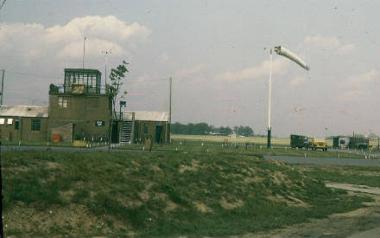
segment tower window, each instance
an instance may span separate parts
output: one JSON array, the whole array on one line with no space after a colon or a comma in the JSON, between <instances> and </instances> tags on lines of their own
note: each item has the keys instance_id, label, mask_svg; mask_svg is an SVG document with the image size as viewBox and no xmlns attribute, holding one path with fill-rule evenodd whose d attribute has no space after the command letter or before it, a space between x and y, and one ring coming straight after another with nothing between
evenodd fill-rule
<instances>
[{"instance_id":1,"label":"tower window","mask_svg":"<svg viewBox=\"0 0 380 238\"><path fill-rule=\"evenodd\" d=\"M67 108L68 106L68 98L66 97L59 97L58 100L58 106L61 108Z\"/></svg>"}]
</instances>

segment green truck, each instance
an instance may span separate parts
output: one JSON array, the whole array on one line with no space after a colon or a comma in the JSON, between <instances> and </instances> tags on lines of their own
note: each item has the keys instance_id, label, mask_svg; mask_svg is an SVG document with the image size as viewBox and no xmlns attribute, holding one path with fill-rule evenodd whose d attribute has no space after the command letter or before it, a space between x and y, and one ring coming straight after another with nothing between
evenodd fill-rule
<instances>
[{"instance_id":1,"label":"green truck","mask_svg":"<svg viewBox=\"0 0 380 238\"><path fill-rule=\"evenodd\" d=\"M350 136L349 148L352 149L365 149L363 150L369 149L369 139L365 137L361 136L352 136L351 138Z\"/></svg>"},{"instance_id":2,"label":"green truck","mask_svg":"<svg viewBox=\"0 0 380 238\"><path fill-rule=\"evenodd\" d=\"M308 146L308 138L307 136L299 135L290 135L290 144L291 148L307 148Z\"/></svg>"},{"instance_id":3,"label":"green truck","mask_svg":"<svg viewBox=\"0 0 380 238\"><path fill-rule=\"evenodd\" d=\"M362 150L369 149L369 139L363 136L353 136L349 137L345 136L337 136L333 137L333 148L338 149L357 149Z\"/></svg>"}]
</instances>

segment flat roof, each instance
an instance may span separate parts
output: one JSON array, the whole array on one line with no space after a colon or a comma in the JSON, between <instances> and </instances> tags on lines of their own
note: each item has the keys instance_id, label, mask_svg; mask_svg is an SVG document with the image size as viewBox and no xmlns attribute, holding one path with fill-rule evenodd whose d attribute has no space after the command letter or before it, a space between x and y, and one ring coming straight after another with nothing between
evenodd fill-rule
<instances>
[{"instance_id":1,"label":"flat roof","mask_svg":"<svg viewBox=\"0 0 380 238\"><path fill-rule=\"evenodd\" d=\"M65 73L68 72L86 73L92 73L101 74L101 72L99 70L95 69L78 68L77 68L65 68L64 71Z\"/></svg>"},{"instance_id":2,"label":"flat roof","mask_svg":"<svg viewBox=\"0 0 380 238\"><path fill-rule=\"evenodd\" d=\"M169 113L167 112L148 111L136 111L134 112L124 112L123 115L123 119L126 120L132 120L132 113L135 113L135 120L140 121L161 121L159 122L168 121L169 119Z\"/></svg>"},{"instance_id":3,"label":"flat roof","mask_svg":"<svg viewBox=\"0 0 380 238\"><path fill-rule=\"evenodd\" d=\"M4 105L0 106L0 116L9 117L40 117L47 118L48 116L48 107L46 106L33 106L23 105L9 106Z\"/></svg>"}]
</instances>

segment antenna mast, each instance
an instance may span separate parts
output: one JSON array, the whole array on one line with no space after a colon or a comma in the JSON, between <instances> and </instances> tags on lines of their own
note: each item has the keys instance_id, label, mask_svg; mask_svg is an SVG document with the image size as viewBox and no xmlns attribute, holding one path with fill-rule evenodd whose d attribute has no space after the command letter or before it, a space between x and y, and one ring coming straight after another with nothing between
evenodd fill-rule
<instances>
[{"instance_id":1,"label":"antenna mast","mask_svg":"<svg viewBox=\"0 0 380 238\"><path fill-rule=\"evenodd\" d=\"M83 46L83 55L82 66L83 70L85 66L85 47L86 39L88 38L84 37Z\"/></svg>"}]
</instances>

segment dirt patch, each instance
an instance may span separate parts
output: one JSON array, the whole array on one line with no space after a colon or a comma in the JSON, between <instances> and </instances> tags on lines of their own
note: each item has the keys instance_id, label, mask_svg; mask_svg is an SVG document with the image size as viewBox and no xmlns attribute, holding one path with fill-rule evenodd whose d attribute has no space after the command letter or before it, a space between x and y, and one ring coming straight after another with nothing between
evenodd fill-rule
<instances>
[{"instance_id":1,"label":"dirt patch","mask_svg":"<svg viewBox=\"0 0 380 238\"><path fill-rule=\"evenodd\" d=\"M245 184L254 184L259 183L265 180L263 177L255 176L251 176L253 177L245 177L244 180L243 180Z\"/></svg>"},{"instance_id":2,"label":"dirt patch","mask_svg":"<svg viewBox=\"0 0 380 238\"><path fill-rule=\"evenodd\" d=\"M207 206L207 205L202 202L198 201L196 201L193 203L197 211L201 212L202 213L211 213L212 211L212 209Z\"/></svg>"},{"instance_id":3,"label":"dirt patch","mask_svg":"<svg viewBox=\"0 0 380 238\"><path fill-rule=\"evenodd\" d=\"M335 183L329 182L331 183L326 183L326 186L331 188L347 190L348 191L365 193L377 195L380 195L380 188L371 187L364 185L359 185L340 183Z\"/></svg>"},{"instance_id":4,"label":"dirt patch","mask_svg":"<svg viewBox=\"0 0 380 238\"><path fill-rule=\"evenodd\" d=\"M301 207L305 208L310 207L310 205L303 201L295 197L291 196L289 196L285 197L278 194L274 196L273 195L267 196L267 200L268 199L271 201L278 203L285 203L289 206L294 207Z\"/></svg>"},{"instance_id":5,"label":"dirt patch","mask_svg":"<svg viewBox=\"0 0 380 238\"><path fill-rule=\"evenodd\" d=\"M183 173L187 171L196 172L200 167L199 161L197 160L193 160L192 159L190 167L189 165L180 165L179 169L179 173Z\"/></svg>"},{"instance_id":6,"label":"dirt patch","mask_svg":"<svg viewBox=\"0 0 380 238\"><path fill-rule=\"evenodd\" d=\"M152 165L150 168L153 172L160 173L162 172L162 170L159 166L155 165Z\"/></svg>"},{"instance_id":7,"label":"dirt patch","mask_svg":"<svg viewBox=\"0 0 380 238\"><path fill-rule=\"evenodd\" d=\"M145 190L143 191L138 194L141 200L145 202L146 202L150 199L149 192Z\"/></svg>"},{"instance_id":8,"label":"dirt patch","mask_svg":"<svg viewBox=\"0 0 380 238\"><path fill-rule=\"evenodd\" d=\"M75 195L75 191L73 190L69 190L65 191L61 191L60 194L63 200L67 202L70 202L74 196Z\"/></svg>"},{"instance_id":9,"label":"dirt patch","mask_svg":"<svg viewBox=\"0 0 380 238\"><path fill-rule=\"evenodd\" d=\"M219 202L219 203L223 209L230 210L238 208L243 206L244 204L244 202L243 201L239 199L235 200L228 200L224 197L222 197Z\"/></svg>"},{"instance_id":10,"label":"dirt patch","mask_svg":"<svg viewBox=\"0 0 380 238\"><path fill-rule=\"evenodd\" d=\"M179 205L170 200L167 194L158 192L157 194L156 192L153 198L153 199L157 199L162 201L166 203L166 207L162 210L165 212L170 212L175 211L178 207L179 209Z\"/></svg>"},{"instance_id":11,"label":"dirt patch","mask_svg":"<svg viewBox=\"0 0 380 238\"><path fill-rule=\"evenodd\" d=\"M279 171L275 171L272 175L273 181L274 184L279 185L285 185L289 186L291 185L291 181L288 177L288 176L283 173Z\"/></svg>"},{"instance_id":12,"label":"dirt patch","mask_svg":"<svg viewBox=\"0 0 380 238\"><path fill-rule=\"evenodd\" d=\"M54 162L53 162L50 161L46 162L46 167L51 170L57 169L61 169L63 168L62 164L61 164Z\"/></svg>"},{"instance_id":13,"label":"dirt patch","mask_svg":"<svg viewBox=\"0 0 380 238\"><path fill-rule=\"evenodd\" d=\"M107 224L107 218L100 216L95 216L87 210L87 208L81 205L72 204L65 208L57 207L53 207L47 210L38 210L26 206L22 204L18 204L4 214L5 220L5 232L21 233L23 237L34 236L31 234L42 234L47 235L52 232L54 233L58 227L62 229L63 234L67 233L74 236L80 236L84 234L88 234L95 230L99 233L113 233L112 229Z\"/></svg>"}]
</instances>

